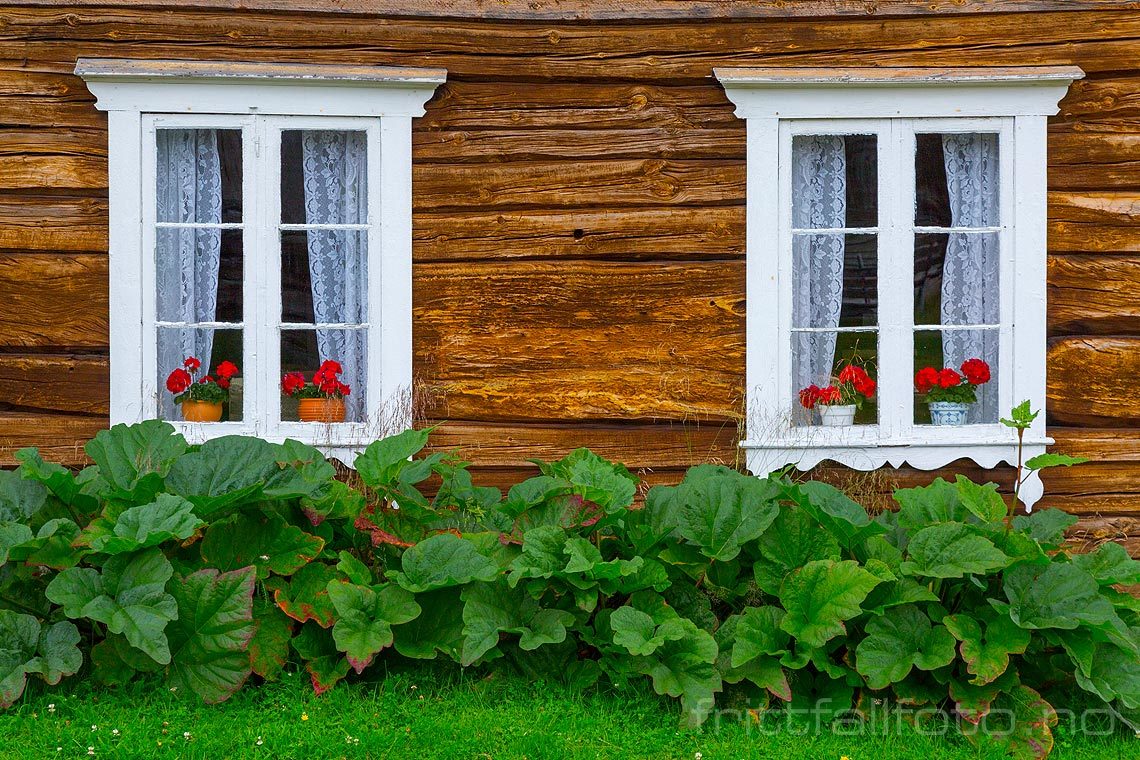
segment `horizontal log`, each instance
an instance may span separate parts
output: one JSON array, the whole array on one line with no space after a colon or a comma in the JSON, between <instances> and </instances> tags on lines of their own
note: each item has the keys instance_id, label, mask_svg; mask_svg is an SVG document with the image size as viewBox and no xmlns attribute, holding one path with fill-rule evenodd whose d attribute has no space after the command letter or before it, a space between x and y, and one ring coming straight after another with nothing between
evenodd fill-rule
<instances>
[{"instance_id":1,"label":"horizontal log","mask_svg":"<svg viewBox=\"0 0 1140 760\"><path fill-rule=\"evenodd\" d=\"M1133 76L1112 76L1088 78L1073 82L1066 97L1059 103L1059 119L1066 121L1090 121L1134 119L1140 115L1140 78Z\"/></svg>"},{"instance_id":2,"label":"horizontal log","mask_svg":"<svg viewBox=\"0 0 1140 760\"><path fill-rule=\"evenodd\" d=\"M1140 337L1087 337L1056 340L1049 346L1047 364L1048 368L1047 399L1050 422L1061 425L1135 427L1140 425L1140 409L1135 402L1140 372Z\"/></svg>"},{"instance_id":3,"label":"horizontal log","mask_svg":"<svg viewBox=\"0 0 1140 760\"><path fill-rule=\"evenodd\" d=\"M89 463L82 447L100 431L108 427L108 419L88 416L37 414L18 412L0 411L0 466L11 466L17 463L14 457L15 452L24 447L37 447L45 460L71 466L85 465Z\"/></svg>"},{"instance_id":4,"label":"horizontal log","mask_svg":"<svg viewBox=\"0 0 1140 760\"><path fill-rule=\"evenodd\" d=\"M1048 196L1048 247L1051 252L1070 251L1080 253L1105 252L1140 252L1140 191L1090 191L1086 192L1050 192Z\"/></svg>"},{"instance_id":5,"label":"horizontal log","mask_svg":"<svg viewBox=\"0 0 1140 760\"><path fill-rule=\"evenodd\" d=\"M1049 434L1056 442L1052 450L1061 453L1102 461L1127 462L1140 462L1140 429L1116 428L1092 428L1060 427L1054 426L1049 429ZM1140 481L1136 488L1140 491Z\"/></svg>"},{"instance_id":6,"label":"horizontal log","mask_svg":"<svg viewBox=\"0 0 1140 760\"><path fill-rule=\"evenodd\" d=\"M108 361L105 356L54 354L19 355L0 353L0 408L17 408L27 411L48 411L56 413L76 413L96 415L105 418L109 413L109 376Z\"/></svg>"},{"instance_id":7,"label":"horizontal log","mask_svg":"<svg viewBox=\"0 0 1140 760\"><path fill-rule=\"evenodd\" d=\"M107 188L107 159L69 156L35 155L8 155L0 159L0 190L53 189L92 189L101 190Z\"/></svg>"},{"instance_id":8,"label":"horizontal log","mask_svg":"<svg viewBox=\"0 0 1140 760\"><path fill-rule=\"evenodd\" d=\"M434 131L416 129L413 133L413 160L418 164L492 161L505 162L558 159L573 160L602 159L652 158L743 160L745 154L745 133L742 121L737 129L673 127L591 129L540 129L530 128L508 129L478 129L472 120L453 129Z\"/></svg>"},{"instance_id":9,"label":"horizontal log","mask_svg":"<svg viewBox=\"0 0 1140 760\"><path fill-rule=\"evenodd\" d=\"M108 344L108 329L107 256L91 254L41 255L0 255L0 271L4 275L0 283L0 347L73 347L106 348Z\"/></svg>"},{"instance_id":10,"label":"horizontal log","mask_svg":"<svg viewBox=\"0 0 1140 760\"><path fill-rule=\"evenodd\" d=\"M108 205L106 200L89 198L65 198L61 197L4 195L0 197L0 250L17 252L44 251L82 252L87 251L106 252L108 247Z\"/></svg>"},{"instance_id":11,"label":"horizontal log","mask_svg":"<svg viewBox=\"0 0 1140 760\"><path fill-rule=\"evenodd\" d=\"M853 16L858 17L984 13L1029 12L1120 9L1122 4L1116 0L936 0L916 4L910 0L878 0L871 5L864 0L784 0L778 3L758 3L752 0L613 0L598 2L591 0L472 0L460 6L431 0L343 0L331 5L320 0L192 0L180 4L184 7L237 10L260 10L367 15L525 20L602 21L606 20L715 19ZM116 6L142 9L170 7L155 0L117 0ZM108 0L75 0L71 6L104 6ZM51 0L25 0L27 5L55 5Z\"/></svg>"},{"instance_id":12,"label":"horizontal log","mask_svg":"<svg viewBox=\"0 0 1140 760\"><path fill-rule=\"evenodd\" d=\"M1048 327L1050 335L1079 334L1140 334L1140 255L1051 255L1048 259Z\"/></svg>"},{"instance_id":13,"label":"horizontal log","mask_svg":"<svg viewBox=\"0 0 1140 760\"><path fill-rule=\"evenodd\" d=\"M578 424L548 425L509 423L480 423L461 421L443 421L431 436L430 447L436 451L454 451L479 467L526 468L532 459L554 461L581 447L587 447L600 456L623 464L632 469L670 469L685 468L704 463L735 464L738 457L735 424L682 424L616 425Z\"/></svg>"},{"instance_id":14,"label":"horizontal log","mask_svg":"<svg viewBox=\"0 0 1140 760\"><path fill-rule=\"evenodd\" d=\"M413 215L414 259L419 262L471 259L558 258L741 258L744 252L745 216L743 206L697 208L629 208L616 212L601 210L517 210L497 212L424 212Z\"/></svg>"},{"instance_id":15,"label":"horizontal log","mask_svg":"<svg viewBox=\"0 0 1140 760\"><path fill-rule=\"evenodd\" d=\"M646 159L644 160L464 165L427 164L413 167L413 206L415 210L436 210L449 208L602 207L608 210L628 206L695 205L742 204L744 200L745 162Z\"/></svg>"},{"instance_id":16,"label":"horizontal log","mask_svg":"<svg viewBox=\"0 0 1140 760\"><path fill-rule=\"evenodd\" d=\"M743 380L743 262L687 263L529 262L417 265L414 279L415 367L434 399L425 415L436 419L553 421L558 420L728 420L737 416Z\"/></svg>"},{"instance_id":17,"label":"horizontal log","mask_svg":"<svg viewBox=\"0 0 1140 760\"><path fill-rule=\"evenodd\" d=\"M292 14L194 11L147 13L125 8L69 9L7 8L0 26L0 59L69 74L77 53L93 57L155 57L155 50L177 47L178 57L417 65L429 51L435 65L446 67L454 78L593 78L599 81L660 79L698 81L708 78L713 66L748 66L770 56L782 65L936 65L1033 65L1078 63L1088 72L1118 71L1134 51L1138 18L1135 12L1097 13L1036 13L1012 17L984 14L926 18L875 18L751 23L694 21L691 15L676 23L601 25L453 21L371 18L368 24L330 14L309 14L301 25Z\"/></svg>"},{"instance_id":18,"label":"horizontal log","mask_svg":"<svg viewBox=\"0 0 1140 760\"><path fill-rule=\"evenodd\" d=\"M1127 132L1101 132L1088 130L1065 129L1062 125L1050 130L1048 141L1048 185L1051 190L1120 190L1140 187L1140 120L1120 122Z\"/></svg>"}]
</instances>

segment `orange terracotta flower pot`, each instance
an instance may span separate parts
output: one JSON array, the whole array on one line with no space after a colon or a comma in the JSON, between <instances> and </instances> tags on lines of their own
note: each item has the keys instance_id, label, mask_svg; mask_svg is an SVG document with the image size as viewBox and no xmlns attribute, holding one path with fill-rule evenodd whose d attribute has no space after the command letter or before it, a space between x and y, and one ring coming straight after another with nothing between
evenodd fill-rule
<instances>
[{"instance_id":1,"label":"orange terracotta flower pot","mask_svg":"<svg viewBox=\"0 0 1140 760\"><path fill-rule=\"evenodd\" d=\"M220 401L215 403L203 401L186 400L180 404L184 421L197 422L216 422L221 420L223 409L223 405Z\"/></svg>"},{"instance_id":2,"label":"orange terracotta flower pot","mask_svg":"<svg viewBox=\"0 0 1140 760\"><path fill-rule=\"evenodd\" d=\"M330 423L343 422L346 414L344 400L339 398L301 398L298 403L298 416L300 421Z\"/></svg>"}]
</instances>

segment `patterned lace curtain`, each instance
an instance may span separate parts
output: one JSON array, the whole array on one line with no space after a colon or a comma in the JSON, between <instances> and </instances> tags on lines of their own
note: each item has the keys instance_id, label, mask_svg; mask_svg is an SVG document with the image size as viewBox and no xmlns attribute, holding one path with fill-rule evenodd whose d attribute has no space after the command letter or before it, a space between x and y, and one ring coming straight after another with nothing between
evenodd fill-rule
<instances>
[{"instance_id":1,"label":"patterned lace curtain","mask_svg":"<svg viewBox=\"0 0 1140 760\"><path fill-rule=\"evenodd\" d=\"M797 229L841 228L846 226L846 193L847 171L844 139L840 136L812 135L793 139L792 158L793 227ZM845 238L843 234L799 234L793 236L793 327L834 327L839 325L842 302ZM837 335L833 332L793 333L792 343L795 390L827 381L833 368Z\"/></svg>"},{"instance_id":2,"label":"patterned lace curtain","mask_svg":"<svg viewBox=\"0 0 1140 760\"><path fill-rule=\"evenodd\" d=\"M221 165L216 131L205 129L161 129L156 132L157 218L160 222L192 222L217 224L222 221ZM157 231L156 259L157 315L160 321L196 323L215 321L221 247L221 230L217 228L161 227ZM164 330L158 345L159 376L163 377L182 362L186 356L197 356L205 366L211 362L213 331L209 329ZM159 393L161 418L177 418L172 394Z\"/></svg>"},{"instance_id":3,"label":"patterned lace curtain","mask_svg":"<svg viewBox=\"0 0 1140 760\"><path fill-rule=\"evenodd\" d=\"M364 224L367 220L366 137L364 132L324 131L303 131L302 138L305 211L307 224ZM315 320L319 323L361 323L366 319L366 234L356 230L308 230L308 252ZM346 420L363 422L366 357L366 332L362 330L341 330L317 329L317 344L320 361L332 359L343 364L345 380L353 390L346 400Z\"/></svg>"},{"instance_id":4,"label":"patterned lace curtain","mask_svg":"<svg viewBox=\"0 0 1140 760\"><path fill-rule=\"evenodd\" d=\"M999 252L997 235L992 233L951 233L948 240L943 273L941 299L941 320L943 324L996 324L1000 321L999 298ZM996 134L945 134L943 138L943 150L953 227L974 227L997 226L999 219L999 176L998 139ZM999 339L997 330L950 330L943 332L943 352L946 365L957 368L968 358L978 357L986 361L996 371L999 354ZM998 382L992 381L978 389L978 403L971 406L968 423L997 421Z\"/></svg>"}]
</instances>

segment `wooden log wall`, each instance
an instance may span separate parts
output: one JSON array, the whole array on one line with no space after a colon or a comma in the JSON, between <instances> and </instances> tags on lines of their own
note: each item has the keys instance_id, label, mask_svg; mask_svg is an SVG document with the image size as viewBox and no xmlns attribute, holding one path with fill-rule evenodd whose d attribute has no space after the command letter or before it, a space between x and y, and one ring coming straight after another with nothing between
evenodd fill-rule
<instances>
[{"instance_id":1,"label":"wooden log wall","mask_svg":"<svg viewBox=\"0 0 1140 760\"><path fill-rule=\"evenodd\" d=\"M479 464L479 479L502 485L526 473L526 460L588 445L641 471L649 482L671 482L691 463L734 460L744 369L744 125L711 74L714 65L853 66L1079 65L1088 77L1074 85L1049 127L1049 421L1061 451L1092 457L1095 462L1049 475L1045 502L1081 513L1086 537L1121 537L1140 550L1140 318L1140 11L1133 2L980 2L588 3L554 0L470 4L471 19L454 18L456 4L345 2L322 14L304 0L188 0L175 9L145 0L83 1L66 7L34 1L0 10L0 463L21 446L38 445L50 459L79 463L84 441L107 423L107 121L72 70L77 57L183 58L442 66L450 72L414 131L414 241L415 363L428 419L445 421L434 445L460 449ZM858 481L878 489L927 481L931 474L905 470ZM1009 472L984 473L966 463L958 470L1008 483ZM864 476L832 470L825 474L852 483Z\"/></svg>"}]
</instances>

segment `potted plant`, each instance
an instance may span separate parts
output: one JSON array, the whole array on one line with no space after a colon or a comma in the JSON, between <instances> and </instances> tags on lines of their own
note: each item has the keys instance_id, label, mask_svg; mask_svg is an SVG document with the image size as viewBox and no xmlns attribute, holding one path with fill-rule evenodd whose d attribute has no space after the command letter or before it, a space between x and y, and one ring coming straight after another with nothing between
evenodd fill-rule
<instances>
[{"instance_id":1,"label":"potted plant","mask_svg":"<svg viewBox=\"0 0 1140 760\"><path fill-rule=\"evenodd\" d=\"M940 370L933 367L924 367L915 374L915 386L918 392L925 394L924 401L928 404L932 425L965 425L969 404L977 402L976 388L988 382L991 377L990 366L979 358L972 358L964 361L960 368L961 372L949 367Z\"/></svg>"},{"instance_id":2,"label":"potted plant","mask_svg":"<svg viewBox=\"0 0 1140 760\"><path fill-rule=\"evenodd\" d=\"M326 423L343 422L345 418L345 410L344 397L351 393L350 386L340 381L339 376L343 370L341 365L333 360L325 360L314 374L311 382L306 381L304 374L300 372L290 372L283 377L281 385L282 391L285 396L298 399L298 418L304 422L322 422Z\"/></svg>"},{"instance_id":3,"label":"potted plant","mask_svg":"<svg viewBox=\"0 0 1140 760\"><path fill-rule=\"evenodd\" d=\"M852 425L857 410L875 394L876 383L863 368L857 365L849 364L844 366L830 384L822 388L813 384L799 391L799 399L802 406L809 410L819 410L820 424L824 426L845 426Z\"/></svg>"},{"instance_id":4,"label":"potted plant","mask_svg":"<svg viewBox=\"0 0 1140 760\"><path fill-rule=\"evenodd\" d=\"M239 371L238 367L228 360L219 363L215 370L216 377L207 374L195 381L195 378L202 366L200 360L193 356L185 357L183 365L172 371L166 381L166 387L174 395L174 402L179 405L184 420L194 422L215 422L221 420L223 412L223 404L228 400L231 381Z\"/></svg>"}]
</instances>

